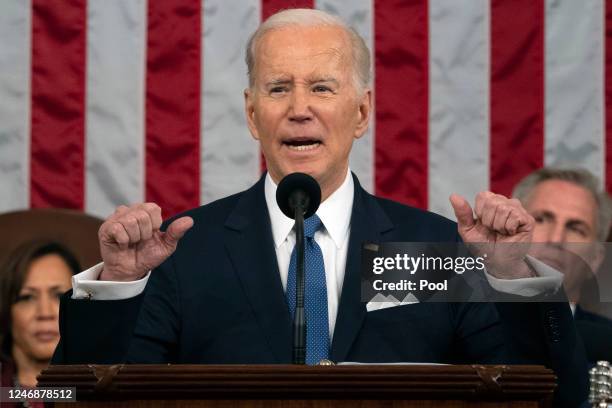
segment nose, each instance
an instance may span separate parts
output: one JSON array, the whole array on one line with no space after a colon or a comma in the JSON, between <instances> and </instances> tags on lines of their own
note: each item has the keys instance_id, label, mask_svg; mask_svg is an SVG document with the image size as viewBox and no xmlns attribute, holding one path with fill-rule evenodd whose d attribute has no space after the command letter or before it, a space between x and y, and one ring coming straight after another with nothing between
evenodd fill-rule
<instances>
[{"instance_id":1,"label":"nose","mask_svg":"<svg viewBox=\"0 0 612 408\"><path fill-rule=\"evenodd\" d=\"M52 296L44 295L39 297L37 304L38 320L51 320L56 318L58 311L59 307L57 299Z\"/></svg>"},{"instance_id":2,"label":"nose","mask_svg":"<svg viewBox=\"0 0 612 408\"><path fill-rule=\"evenodd\" d=\"M561 244L565 242L565 229L564 229L562 224L560 223L557 223L553 224L549 227L547 240L549 243L560 244Z\"/></svg>"},{"instance_id":3,"label":"nose","mask_svg":"<svg viewBox=\"0 0 612 408\"><path fill-rule=\"evenodd\" d=\"M297 87L293 93L290 99L289 116L288 114L289 121L296 123L303 123L311 121L313 119L313 115L311 109L310 99L309 95L307 91Z\"/></svg>"}]
</instances>

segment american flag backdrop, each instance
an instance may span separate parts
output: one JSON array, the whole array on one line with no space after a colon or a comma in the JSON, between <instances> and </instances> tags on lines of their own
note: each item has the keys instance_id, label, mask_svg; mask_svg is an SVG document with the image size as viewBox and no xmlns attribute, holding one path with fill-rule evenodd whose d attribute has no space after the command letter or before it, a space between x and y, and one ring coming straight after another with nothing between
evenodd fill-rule
<instances>
[{"instance_id":1,"label":"american flag backdrop","mask_svg":"<svg viewBox=\"0 0 612 408\"><path fill-rule=\"evenodd\" d=\"M37 207L75 208L104 218L120 204L154 200L170 215L244 189L257 180L262 168L259 146L247 133L243 111L243 90L247 83L244 44L263 18L277 10L293 6L318 8L341 16L364 37L372 50L375 109L368 134L354 144L350 165L368 191L450 216L449 194L456 192L471 198L483 188L506 194L523 175L543 165L577 165L593 171L611 189L612 177L612 51L612 2L599 0L81 0L0 0L0 212Z\"/></svg>"}]
</instances>

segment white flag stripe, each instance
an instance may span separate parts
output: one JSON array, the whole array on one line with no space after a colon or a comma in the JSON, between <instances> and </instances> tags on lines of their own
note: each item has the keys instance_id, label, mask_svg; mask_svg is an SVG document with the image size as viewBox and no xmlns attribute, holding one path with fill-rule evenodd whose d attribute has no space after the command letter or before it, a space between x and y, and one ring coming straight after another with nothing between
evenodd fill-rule
<instances>
[{"instance_id":1,"label":"white flag stripe","mask_svg":"<svg viewBox=\"0 0 612 408\"><path fill-rule=\"evenodd\" d=\"M85 165L85 211L105 217L116 205L142 201L144 196L146 64L147 44L147 0L88 1L87 45ZM490 91L490 0L429 0L429 85L428 184L421 187L428 192L429 209L453 218L447 196L453 191L470 198L478 191L489 187L490 180L489 125ZM605 2L598 0L545 0L545 143L544 160L547 165L577 165L585 167L605 179ZM262 0L200 0L203 7L201 109L201 202L206 203L250 186L260 175L260 152L258 143L252 140L245 125L242 90L248 85L243 58L247 38L261 21ZM31 62L32 14L42 10L33 10L31 0L5 0L0 3L0 212L28 208L30 204ZM375 51L374 21L376 1L372 0L315 0L315 7L339 15L364 36L371 50ZM367 189L374 190L376 169L374 154L375 137L372 111L370 130L364 138L355 142L350 165ZM52 16L37 14L46 30L55 30Z\"/></svg>"},{"instance_id":2,"label":"white flag stripe","mask_svg":"<svg viewBox=\"0 0 612 408\"><path fill-rule=\"evenodd\" d=\"M31 10L30 0L5 0L0 11L0 166L0 212L27 208L29 204L29 163L30 117L30 77Z\"/></svg>"},{"instance_id":3,"label":"white flag stripe","mask_svg":"<svg viewBox=\"0 0 612 408\"><path fill-rule=\"evenodd\" d=\"M202 107L201 172L201 202L207 203L245 189L258 179L260 174L260 152L259 145L249 134L245 121L243 91L248 86L247 73L244 60L244 50L250 34L256 29L260 22L261 10L259 0L205 0L204 5L203 20L202 59Z\"/></svg>"},{"instance_id":4,"label":"white flag stripe","mask_svg":"<svg viewBox=\"0 0 612 408\"><path fill-rule=\"evenodd\" d=\"M356 0L349 2L342 0L318 0L314 3L316 8L337 15L345 21L363 37L372 54L374 50L373 45L373 9L374 5L372 0ZM350 157L350 168L359 178L361 185L370 192L374 192L374 147L375 111L373 110L370 116L370 122L368 130L361 139L354 142ZM374 83L374 78L372 78L372 88Z\"/></svg>"},{"instance_id":5,"label":"white flag stripe","mask_svg":"<svg viewBox=\"0 0 612 408\"><path fill-rule=\"evenodd\" d=\"M87 11L86 139L86 181L85 212L104 217L113 212L118 203L127 204L144 201L144 116L147 0L136 0L128 2L121 0L107 0L103 2L89 1Z\"/></svg>"},{"instance_id":6,"label":"white flag stripe","mask_svg":"<svg viewBox=\"0 0 612 408\"><path fill-rule=\"evenodd\" d=\"M455 218L448 199L451 193L459 193L472 202L477 193L489 188L489 43L489 9L487 0L458 0L451 2L444 0L429 0L429 27L430 47L429 70L430 74L429 183L429 209L453 219Z\"/></svg>"},{"instance_id":7,"label":"white flag stripe","mask_svg":"<svg viewBox=\"0 0 612 408\"><path fill-rule=\"evenodd\" d=\"M571 0L547 0L546 4L545 81L546 102L545 129L545 165L562 165L581 166L591 171L603 180L605 173L604 155L605 149L604 74L604 25L605 3L599 0L586 0L578 2Z\"/></svg>"}]
</instances>

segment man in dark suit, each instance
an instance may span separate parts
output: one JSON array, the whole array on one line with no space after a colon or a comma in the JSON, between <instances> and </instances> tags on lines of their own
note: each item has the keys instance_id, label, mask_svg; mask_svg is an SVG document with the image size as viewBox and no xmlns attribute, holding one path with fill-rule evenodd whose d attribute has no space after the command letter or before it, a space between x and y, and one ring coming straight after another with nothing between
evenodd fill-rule
<instances>
[{"instance_id":1,"label":"man in dark suit","mask_svg":"<svg viewBox=\"0 0 612 408\"><path fill-rule=\"evenodd\" d=\"M292 342L291 319L286 297L295 237L291 221L281 213L274 199L277 182L292 172L307 172L321 185L322 203L315 217L322 222L309 239L320 251L325 274L319 314L329 345L324 354L333 361L385 362L544 363L556 370L569 407L586 395L586 368L581 344L577 341L567 303L520 304L454 303L426 303L400 306L369 312L360 300L359 250L363 242L419 241L444 242L488 242L529 243L534 222L517 200L486 192L477 196L474 211L465 199L455 195L451 199L459 224L426 212L372 196L363 190L347 166L353 140L362 136L368 125L371 103L369 51L361 38L336 18L317 10L288 10L272 16L254 34L248 46L249 87L245 92L246 117L252 136L260 142L269 172L249 190L192 210L162 225L161 210L153 203L118 208L98 232L103 262L75 279L74 292L63 298L60 321L62 339L55 356L55 363L113 362L180 363L290 363ZM517 252L502 265L490 262L487 272L498 281L541 279L524 260L525 253Z\"/></svg>"},{"instance_id":2,"label":"man in dark suit","mask_svg":"<svg viewBox=\"0 0 612 408\"><path fill-rule=\"evenodd\" d=\"M612 217L612 203L607 193L601 189L599 181L592 173L583 169L546 167L532 172L517 184L512 195L519 199L536 221L533 234L534 250L540 253L539 258L564 273L564 289L570 301L577 328L583 339L589 360L593 364L600 360L612 360L612 321L603 314L608 303L599 302L605 290L605 281L599 280L597 274L604 271L600 271L605 254L603 243L608 239Z\"/></svg>"}]
</instances>

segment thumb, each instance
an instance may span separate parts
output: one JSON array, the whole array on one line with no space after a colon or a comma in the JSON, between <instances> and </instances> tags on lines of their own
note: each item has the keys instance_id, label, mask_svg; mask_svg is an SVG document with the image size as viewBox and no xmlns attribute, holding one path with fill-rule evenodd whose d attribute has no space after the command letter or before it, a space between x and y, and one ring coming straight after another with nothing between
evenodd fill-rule
<instances>
[{"instance_id":1,"label":"thumb","mask_svg":"<svg viewBox=\"0 0 612 408\"><path fill-rule=\"evenodd\" d=\"M191 217L182 217L173 221L168 227L163 235L163 239L167 245L172 247L172 248L176 247L177 243L192 226L193 226L194 222Z\"/></svg>"},{"instance_id":2,"label":"thumb","mask_svg":"<svg viewBox=\"0 0 612 408\"><path fill-rule=\"evenodd\" d=\"M459 228L463 229L470 228L475 224L473 215L473 211L470 205L466 199L461 196L457 194L452 194L450 197L450 202L453 208L457 221Z\"/></svg>"}]
</instances>

